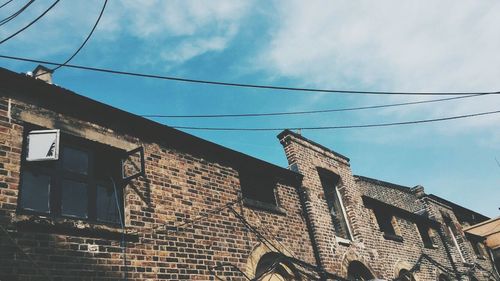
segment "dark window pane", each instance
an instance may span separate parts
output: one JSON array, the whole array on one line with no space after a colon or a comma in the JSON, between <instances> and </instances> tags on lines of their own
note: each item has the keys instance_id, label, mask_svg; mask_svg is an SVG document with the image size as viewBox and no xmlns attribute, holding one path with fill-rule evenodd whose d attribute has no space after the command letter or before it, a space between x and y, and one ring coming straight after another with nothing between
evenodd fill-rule
<instances>
[{"instance_id":1,"label":"dark window pane","mask_svg":"<svg viewBox=\"0 0 500 281\"><path fill-rule=\"evenodd\" d=\"M115 178L121 176L120 171L121 165L121 161L117 155L104 150L99 150L95 152L94 163L94 175L95 179L100 180L109 181L110 177L114 177Z\"/></svg>"},{"instance_id":2,"label":"dark window pane","mask_svg":"<svg viewBox=\"0 0 500 281\"><path fill-rule=\"evenodd\" d=\"M87 218L88 213L87 210L87 184L70 180L62 180L61 211L62 215L71 216L81 218Z\"/></svg>"},{"instance_id":3,"label":"dark window pane","mask_svg":"<svg viewBox=\"0 0 500 281\"><path fill-rule=\"evenodd\" d=\"M375 214L380 230L385 233L395 235L395 231L393 226L392 223L392 215L389 213L379 209L380 210L375 210Z\"/></svg>"},{"instance_id":4,"label":"dark window pane","mask_svg":"<svg viewBox=\"0 0 500 281\"><path fill-rule=\"evenodd\" d=\"M408 270L404 269L402 269L399 273L399 275L398 280L405 281L415 281L414 277L413 276Z\"/></svg>"},{"instance_id":5,"label":"dark window pane","mask_svg":"<svg viewBox=\"0 0 500 281\"><path fill-rule=\"evenodd\" d=\"M116 203L114 188L111 186L97 185L96 203L97 211L97 220L101 221L110 222L119 222L119 215L118 206ZM120 191L118 194L118 202L120 202L121 196Z\"/></svg>"},{"instance_id":6,"label":"dark window pane","mask_svg":"<svg viewBox=\"0 0 500 281\"><path fill-rule=\"evenodd\" d=\"M50 183L51 179L48 175L37 174L30 171L24 171L22 179L21 196L21 208L28 210L33 210L41 212L49 212L49 201Z\"/></svg>"},{"instance_id":7,"label":"dark window pane","mask_svg":"<svg viewBox=\"0 0 500 281\"><path fill-rule=\"evenodd\" d=\"M424 246L428 248L433 247L433 242L429 234L430 229L426 226L421 225L417 225L419 232L423 242Z\"/></svg>"},{"instance_id":8,"label":"dark window pane","mask_svg":"<svg viewBox=\"0 0 500 281\"><path fill-rule=\"evenodd\" d=\"M254 200L273 205L277 205L275 194L275 188L276 184L273 178L266 175L242 175L240 178L240 182L242 190L243 197Z\"/></svg>"},{"instance_id":9,"label":"dark window pane","mask_svg":"<svg viewBox=\"0 0 500 281\"><path fill-rule=\"evenodd\" d=\"M68 147L64 147L62 157L62 164L64 169L69 171L78 173L83 174L87 174L88 168L88 161L89 163L88 155L86 152L72 148Z\"/></svg>"}]
</instances>

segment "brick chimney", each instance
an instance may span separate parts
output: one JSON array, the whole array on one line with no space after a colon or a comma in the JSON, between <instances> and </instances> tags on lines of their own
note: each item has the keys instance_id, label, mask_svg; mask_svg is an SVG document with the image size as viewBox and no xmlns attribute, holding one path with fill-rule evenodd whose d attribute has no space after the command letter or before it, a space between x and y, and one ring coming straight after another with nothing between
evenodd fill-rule
<instances>
[{"instance_id":1,"label":"brick chimney","mask_svg":"<svg viewBox=\"0 0 500 281\"><path fill-rule=\"evenodd\" d=\"M421 197L425 196L425 190L423 186L419 185L416 186L412 188L411 187L411 192L418 198L423 198Z\"/></svg>"},{"instance_id":2,"label":"brick chimney","mask_svg":"<svg viewBox=\"0 0 500 281\"><path fill-rule=\"evenodd\" d=\"M38 65L33 71L33 77L37 79L43 80L45 82L49 84L53 84L52 81L52 75L53 71L50 69L42 65Z\"/></svg>"}]
</instances>

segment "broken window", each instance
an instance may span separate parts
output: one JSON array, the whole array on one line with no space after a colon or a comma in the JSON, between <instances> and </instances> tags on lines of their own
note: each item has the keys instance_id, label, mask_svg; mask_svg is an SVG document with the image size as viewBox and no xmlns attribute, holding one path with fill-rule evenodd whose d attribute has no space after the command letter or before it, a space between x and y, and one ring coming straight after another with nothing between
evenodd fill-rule
<instances>
[{"instance_id":1,"label":"broken window","mask_svg":"<svg viewBox=\"0 0 500 281\"><path fill-rule=\"evenodd\" d=\"M387 239L396 241L401 242L403 241L403 237L399 233L396 228L397 226L397 222L395 217L390 211L383 208L377 208L373 209L379 228L384 234L384 238Z\"/></svg>"},{"instance_id":2,"label":"broken window","mask_svg":"<svg viewBox=\"0 0 500 281\"><path fill-rule=\"evenodd\" d=\"M123 210L123 197L121 188L114 185L113 179L120 179L120 151L107 146L67 135L61 135L59 151L59 159L55 161L22 161L21 182L19 201L19 209L25 212L37 213L103 222L119 223L119 211Z\"/></svg>"},{"instance_id":3,"label":"broken window","mask_svg":"<svg viewBox=\"0 0 500 281\"><path fill-rule=\"evenodd\" d=\"M412 273L409 271L405 269L401 269L403 270L400 270L398 277L396 280L401 281L415 281L415 278L414 278Z\"/></svg>"},{"instance_id":4,"label":"broken window","mask_svg":"<svg viewBox=\"0 0 500 281\"><path fill-rule=\"evenodd\" d=\"M393 217L391 213L387 211L380 209L375 209L375 214L380 231L384 232L385 234L396 235L396 233L392 223L393 219Z\"/></svg>"},{"instance_id":5,"label":"broken window","mask_svg":"<svg viewBox=\"0 0 500 281\"><path fill-rule=\"evenodd\" d=\"M240 181L242 192L244 199L256 202L262 203L269 206L277 206L277 202L275 194L276 181L273 177L268 175L264 173L258 173L240 172Z\"/></svg>"},{"instance_id":6,"label":"broken window","mask_svg":"<svg viewBox=\"0 0 500 281\"><path fill-rule=\"evenodd\" d=\"M487 253L484 245L481 241L475 240L470 240L472 247L476 256L477 257L482 259L486 258L488 254Z\"/></svg>"},{"instance_id":7,"label":"broken window","mask_svg":"<svg viewBox=\"0 0 500 281\"><path fill-rule=\"evenodd\" d=\"M372 273L370 271L365 265L358 261L353 261L349 263L347 275L347 280L352 281L361 281L372 280L374 277Z\"/></svg>"},{"instance_id":8,"label":"broken window","mask_svg":"<svg viewBox=\"0 0 500 281\"><path fill-rule=\"evenodd\" d=\"M432 231L430 227L426 225L421 224L417 224L417 227L421 238L425 248L434 248L434 244L431 233Z\"/></svg>"},{"instance_id":9,"label":"broken window","mask_svg":"<svg viewBox=\"0 0 500 281\"><path fill-rule=\"evenodd\" d=\"M340 178L339 176L329 171L322 169L318 169L319 174L325 197L328 207L331 216L332 222L336 236L345 239L351 240L351 236L347 220L346 219L345 212L343 204L342 199L338 190L338 185Z\"/></svg>"}]
</instances>

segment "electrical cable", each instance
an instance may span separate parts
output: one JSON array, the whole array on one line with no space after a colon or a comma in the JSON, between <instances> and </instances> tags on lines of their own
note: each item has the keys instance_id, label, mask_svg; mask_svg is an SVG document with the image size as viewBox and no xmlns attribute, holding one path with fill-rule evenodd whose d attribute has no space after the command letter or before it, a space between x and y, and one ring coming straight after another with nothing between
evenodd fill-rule
<instances>
[{"instance_id":1,"label":"electrical cable","mask_svg":"<svg viewBox=\"0 0 500 281\"><path fill-rule=\"evenodd\" d=\"M500 113L500 109L495 111L484 112L462 115L430 119L426 119L410 121L395 122L387 123L376 123L370 124L350 125L328 126L309 127L267 128L248 128L210 127L179 126L168 126L176 129L195 130L218 131L273 131L294 130L322 130L343 129L362 128L383 127L405 125L428 123L444 121L450 120L470 118L474 117L487 115L496 114Z\"/></svg>"},{"instance_id":2,"label":"electrical cable","mask_svg":"<svg viewBox=\"0 0 500 281\"><path fill-rule=\"evenodd\" d=\"M18 16L32 4L33 4L34 0L30 0L29 2L22 7L17 11L11 15L1 20L0 21L0 26L1 26L9 22Z\"/></svg>"},{"instance_id":3,"label":"electrical cable","mask_svg":"<svg viewBox=\"0 0 500 281\"><path fill-rule=\"evenodd\" d=\"M9 0L4 3L5 4L0 5L0 9L12 2L14 0Z\"/></svg>"},{"instance_id":4,"label":"electrical cable","mask_svg":"<svg viewBox=\"0 0 500 281\"><path fill-rule=\"evenodd\" d=\"M285 254L278 248L253 226L240 214L232 207L231 206L228 208L234 215L243 225L246 228L256 236L259 241L260 241L268 247L271 248L271 247L280 254L288 258L288 259L292 259L314 269L314 270L319 272L318 268L316 266L308 264L308 263L300 260L296 258L290 257ZM347 281L347 279L345 279L335 274L334 274L327 272L323 272L328 275L330 275L329 276L339 280Z\"/></svg>"},{"instance_id":5,"label":"electrical cable","mask_svg":"<svg viewBox=\"0 0 500 281\"><path fill-rule=\"evenodd\" d=\"M30 23L14 33L1 41L0 40L0 45L4 43L14 37L28 28L35 23L40 19L53 8L56 4L60 2L60 0L56 0L55 2L40 15L35 19L30 22Z\"/></svg>"},{"instance_id":6,"label":"electrical cable","mask_svg":"<svg viewBox=\"0 0 500 281\"><path fill-rule=\"evenodd\" d=\"M111 182L113 186L114 192L115 201L118 211L120 223L122 230L121 243L123 259L124 273L124 281L127 281L128 275L128 270L126 254L126 245L125 236L126 234L125 229L124 220L120 206L120 204L118 199L118 195L115 181L112 176L110 176Z\"/></svg>"},{"instance_id":7,"label":"electrical cable","mask_svg":"<svg viewBox=\"0 0 500 281\"><path fill-rule=\"evenodd\" d=\"M275 90L303 92L315 92L341 94L359 94L382 95L451 95L496 94L500 94L500 91L467 92L431 92L379 91L348 90L332 89L306 88L281 86L239 83L228 82L209 80L203 80L179 77L167 76L135 72L124 71L70 64L66 64L65 67L70 68L113 74L139 77L174 81L192 83L234 87ZM0 55L0 58L51 65L63 65L62 63L12 56Z\"/></svg>"},{"instance_id":8,"label":"electrical cable","mask_svg":"<svg viewBox=\"0 0 500 281\"><path fill-rule=\"evenodd\" d=\"M295 115L313 114L322 113L353 111L372 109L393 107L420 104L437 102L453 100L462 99L486 95L489 94L475 94L471 95L447 98L417 101L400 103L373 105L357 107L352 107L320 110L300 111L281 112L261 113L228 114L217 114L195 115L168 115L148 114L140 115L141 117L152 118L217 118L240 117L255 117L272 116Z\"/></svg>"},{"instance_id":9,"label":"electrical cable","mask_svg":"<svg viewBox=\"0 0 500 281\"><path fill-rule=\"evenodd\" d=\"M204 210L199 213L198 214L194 219L184 221L178 225L173 226L171 226L177 230L166 230L169 234L173 232L178 232L184 227L188 225L191 225L201 220L209 217L210 215L219 214L224 210L241 201L241 199L237 199L237 200L232 201L212 210ZM152 228L153 231L158 229L162 227L166 227L169 225L163 224L157 226Z\"/></svg>"},{"instance_id":10,"label":"electrical cable","mask_svg":"<svg viewBox=\"0 0 500 281\"><path fill-rule=\"evenodd\" d=\"M79 47L66 61L52 69L51 68L51 72L53 72L58 69L64 66L69 62L80 52L92 35L98 25L106 7L108 0L104 0L104 2L98 17L90 32L86 38ZM42 72L40 75L43 74Z\"/></svg>"}]
</instances>

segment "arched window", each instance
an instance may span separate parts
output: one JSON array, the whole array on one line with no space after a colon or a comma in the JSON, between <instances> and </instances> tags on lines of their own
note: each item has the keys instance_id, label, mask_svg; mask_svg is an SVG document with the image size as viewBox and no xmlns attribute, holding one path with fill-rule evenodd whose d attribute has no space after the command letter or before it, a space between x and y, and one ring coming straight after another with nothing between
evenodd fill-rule
<instances>
[{"instance_id":1,"label":"arched window","mask_svg":"<svg viewBox=\"0 0 500 281\"><path fill-rule=\"evenodd\" d=\"M349 265L347 274L347 278L348 280L357 281L363 281L373 279L374 277L366 266L361 263L362 262L356 261L352 261Z\"/></svg>"},{"instance_id":2,"label":"arched window","mask_svg":"<svg viewBox=\"0 0 500 281\"><path fill-rule=\"evenodd\" d=\"M397 280L402 281L415 281L414 277L413 277L412 273L405 269L401 269L403 270L400 270Z\"/></svg>"},{"instance_id":3,"label":"arched window","mask_svg":"<svg viewBox=\"0 0 500 281\"><path fill-rule=\"evenodd\" d=\"M282 255L275 253L267 253L261 257L257 265L255 276L255 280L264 281L284 281L301 280L299 276L295 273L295 269L292 264L282 259Z\"/></svg>"}]
</instances>

